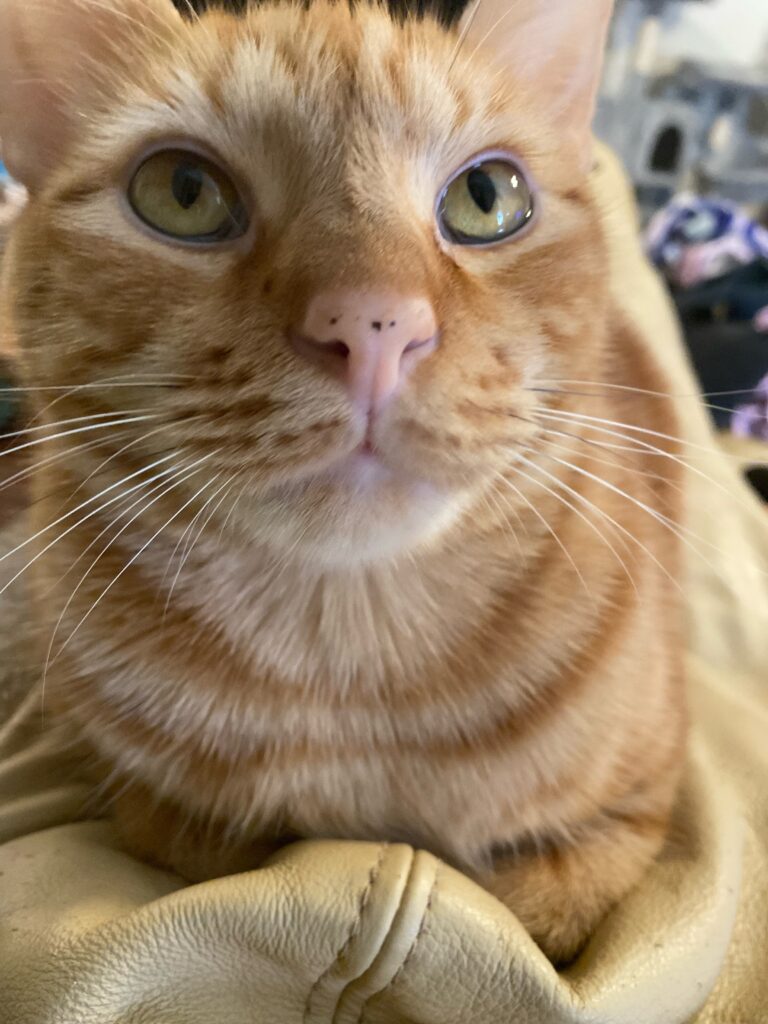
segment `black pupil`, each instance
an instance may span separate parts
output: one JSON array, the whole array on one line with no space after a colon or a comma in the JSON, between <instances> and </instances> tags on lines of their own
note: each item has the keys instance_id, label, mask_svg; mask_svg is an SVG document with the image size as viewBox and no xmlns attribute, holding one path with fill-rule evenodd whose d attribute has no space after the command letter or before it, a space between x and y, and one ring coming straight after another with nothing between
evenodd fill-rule
<instances>
[{"instance_id":1,"label":"black pupil","mask_svg":"<svg viewBox=\"0 0 768 1024\"><path fill-rule=\"evenodd\" d=\"M186 210L193 206L200 196L203 187L205 175L201 168L188 164L180 164L174 171L172 182L172 190L174 197L181 207Z\"/></svg>"},{"instance_id":2,"label":"black pupil","mask_svg":"<svg viewBox=\"0 0 768 1024\"><path fill-rule=\"evenodd\" d=\"M467 186L471 197L484 214L491 213L497 201L497 191L492 179L483 169L472 169L467 178Z\"/></svg>"}]
</instances>

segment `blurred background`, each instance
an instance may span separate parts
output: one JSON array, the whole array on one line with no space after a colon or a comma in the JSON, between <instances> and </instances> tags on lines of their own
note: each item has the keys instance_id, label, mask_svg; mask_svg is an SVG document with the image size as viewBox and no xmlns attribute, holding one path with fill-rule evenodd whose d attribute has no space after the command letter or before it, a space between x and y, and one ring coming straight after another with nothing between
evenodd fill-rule
<instances>
[{"instance_id":1,"label":"blurred background","mask_svg":"<svg viewBox=\"0 0 768 1024\"><path fill-rule=\"evenodd\" d=\"M759 466L768 461L768 276L768 0L617 0L596 119L596 133L620 153L637 193L640 229L649 255L665 279L680 315L691 358L724 443L753 444L750 465L757 486L768 473ZM8 227L25 200L23 190L10 181L0 162L0 252ZM0 392L0 422L13 416L13 404ZM11 373L12 360L0 367L0 382Z\"/></svg>"},{"instance_id":2,"label":"blurred background","mask_svg":"<svg viewBox=\"0 0 768 1024\"><path fill-rule=\"evenodd\" d=\"M768 201L768 4L762 0L618 0L608 53L596 125L597 132L621 154L637 188L643 212L648 215L685 188L757 206Z\"/></svg>"},{"instance_id":3,"label":"blurred background","mask_svg":"<svg viewBox=\"0 0 768 1024\"><path fill-rule=\"evenodd\" d=\"M726 437L768 443L768 3L763 0L618 0L610 38L596 121L596 132L621 155L636 190L642 231L648 253L666 279L679 312L690 354L715 422ZM765 489L765 471L758 468L767 456L755 447L753 480Z\"/></svg>"}]
</instances>

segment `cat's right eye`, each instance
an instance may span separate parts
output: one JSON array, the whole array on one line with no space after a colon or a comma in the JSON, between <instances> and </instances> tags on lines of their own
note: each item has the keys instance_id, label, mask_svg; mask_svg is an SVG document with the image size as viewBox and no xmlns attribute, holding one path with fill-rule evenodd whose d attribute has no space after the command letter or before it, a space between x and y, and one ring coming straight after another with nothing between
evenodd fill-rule
<instances>
[{"instance_id":1,"label":"cat's right eye","mask_svg":"<svg viewBox=\"0 0 768 1024\"><path fill-rule=\"evenodd\" d=\"M531 220L534 214L534 196L524 174L516 164L505 158L490 156L464 167L446 186L439 200L437 215L441 232L446 239L456 245L484 246L501 241L521 231Z\"/></svg>"},{"instance_id":2,"label":"cat's right eye","mask_svg":"<svg viewBox=\"0 0 768 1024\"><path fill-rule=\"evenodd\" d=\"M231 240L244 234L248 226L246 209L237 189L227 174L209 160L190 151L166 150L151 155L139 166L129 185L128 196L132 209L145 224L170 238L194 244L209 244Z\"/></svg>"}]
</instances>

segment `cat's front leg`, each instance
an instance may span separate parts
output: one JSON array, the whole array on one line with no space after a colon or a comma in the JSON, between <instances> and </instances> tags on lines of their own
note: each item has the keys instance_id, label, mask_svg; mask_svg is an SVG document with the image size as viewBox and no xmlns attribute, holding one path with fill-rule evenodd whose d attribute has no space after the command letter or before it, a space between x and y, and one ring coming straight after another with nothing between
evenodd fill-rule
<instances>
[{"instance_id":1,"label":"cat's front leg","mask_svg":"<svg viewBox=\"0 0 768 1024\"><path fill-rule=\"evenodd\" d=\"M115 797L111 804L111 816L124 847L131 853L142 860L173 871L189 882L199 882L257 868L284 843L268 838L234 840L225 835L221 827L197 820L176 802L159 798L144 787L133 783L128 790Z\"/></svg>"},{"instance_id":2,"label":"cat's front leg","mask_svg":"<svg viewBox=\"0 0 768 1024\"><path fill-rule=\"evenodd\" d=\"M481 883L515 913L547 956L556 964L566 964L577 955L601 919L639 880L663 845L667 829L666 807L663 812L626 819L605 814L575 841L559 844L542 844L542 850L520 854L501 854L495 859L493 871L480 879Z\"/></svg>"}]
</instances>

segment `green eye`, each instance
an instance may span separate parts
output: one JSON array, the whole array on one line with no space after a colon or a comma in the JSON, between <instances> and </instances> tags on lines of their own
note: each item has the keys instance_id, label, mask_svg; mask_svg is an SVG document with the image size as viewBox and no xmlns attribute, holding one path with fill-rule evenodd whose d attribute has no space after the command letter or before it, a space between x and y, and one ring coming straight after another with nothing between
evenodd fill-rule
<instances>
[{"instance_id":1,"label":"green eye","mask_svg":"<svg viewBox=\"0 0 768 1024\"><path fill-rule=\"evenodd\" d=\"M467 168L448 184L439 202L438 217L441 232L448 241L461 245L481 245L504 239L518 232L530 221L534 211L533 195L522 173L513 163L498 159L489 159Z\"/></svg>"},{"instance_id":2,"label":"green eye","mask_svg":"<svg viewBox=\"0 0 768 1024\"><path fill-rule=\"evenodd\" d=\"M244 206L237 190L225 172L204 158L193 153L179 150L168 150L151 155L137 170L129 186L128 195L133 210L146 224L167 236L193 243L216 243L239 237L247 230L248 222Z\"/></svg>"}]
</instances>

